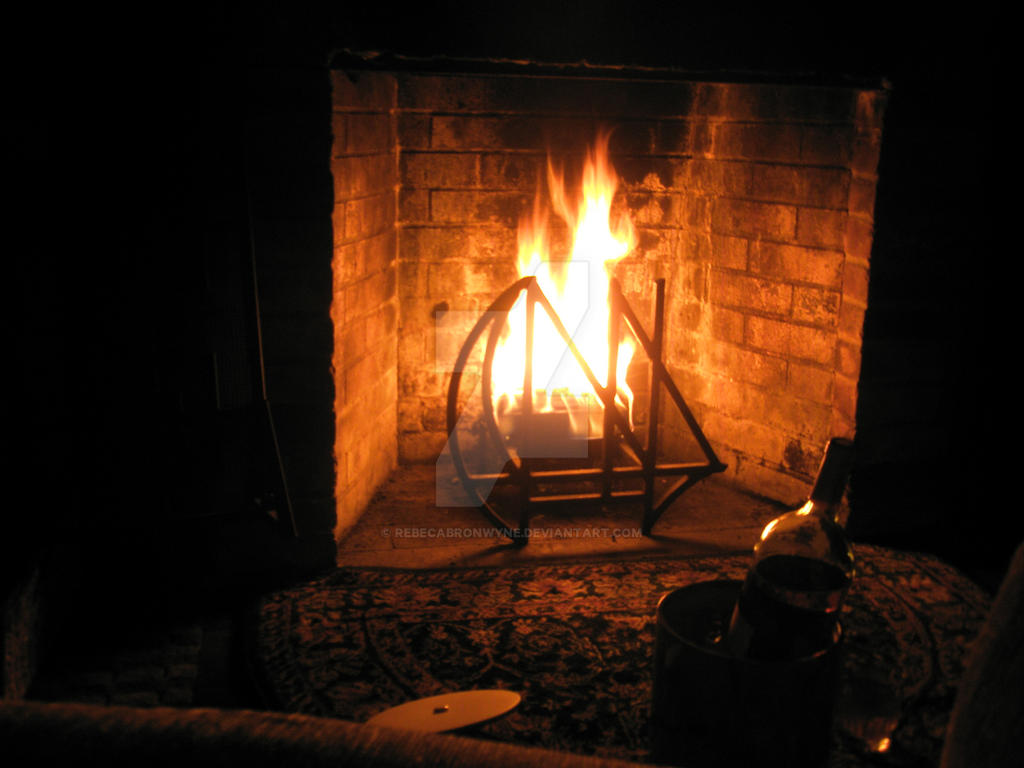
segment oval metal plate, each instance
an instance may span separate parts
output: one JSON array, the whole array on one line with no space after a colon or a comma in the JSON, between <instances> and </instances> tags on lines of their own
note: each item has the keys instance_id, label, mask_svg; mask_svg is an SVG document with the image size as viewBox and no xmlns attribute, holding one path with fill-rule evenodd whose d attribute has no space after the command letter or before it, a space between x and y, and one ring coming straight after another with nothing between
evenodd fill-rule
<instances>
[{"instance_id":1,"label":"oval metal plate","mask_svg":"<svg viewBox=\"0 0 1024 768\"><path fill-rule=\"evenodd\" d=\"M410 701L376 714L368 720L367 724L418 731L442 732L474 725L504 715L516 707L521 702L521 694L506 690L492 689L456 692Z\"/></svg>"}]
</instances>

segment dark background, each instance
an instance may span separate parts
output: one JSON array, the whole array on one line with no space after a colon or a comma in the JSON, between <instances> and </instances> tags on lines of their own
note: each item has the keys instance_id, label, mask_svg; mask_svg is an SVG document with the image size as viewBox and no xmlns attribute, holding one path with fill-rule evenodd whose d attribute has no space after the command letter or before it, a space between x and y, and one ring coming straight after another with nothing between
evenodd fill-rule
<instances>
[{"instance_id":1,"label":"dark background","mask_svg":"<svg viewBox=\"0 0 1024 768\"><path fill-rule=\"evenodd\" d=\"M235 133L245 116L247 72L278 69L308 73L314 100L332 55L346 49L406 60L507 59L669 69L696 77L881 85L891 89L883 139L858 421L859 462L853 478L850 529L857 539L938 552L988 584L996 583L1022 531L1019 516L998 505L994 487L1005 474L995 423L1005 388L994 363L998 261L993 219L994 19L985 5L973 4L969 15L899 17L887 6L859 5L825 13L821 7L767 10L594 0L559 4L434 3L410 8L390 3L337 3L283 12L256 5L215 5L189 15L178 9L68 18L58 31L49 19L14 17L5 32L4 181L12 201L6 218L12 339L9 371L22 385L10 413L28 428L12 430L16 477L28 500L8 505L5 562L12 572L47 544L98 530L108 537L130 526L164 542L166 568L182 568L173 527L155 531L151 509L165 507L178 445L183 399L201 398L193 351L204 342L195 303L209 221L237 205Z\"/></svg>"}]
</instances>

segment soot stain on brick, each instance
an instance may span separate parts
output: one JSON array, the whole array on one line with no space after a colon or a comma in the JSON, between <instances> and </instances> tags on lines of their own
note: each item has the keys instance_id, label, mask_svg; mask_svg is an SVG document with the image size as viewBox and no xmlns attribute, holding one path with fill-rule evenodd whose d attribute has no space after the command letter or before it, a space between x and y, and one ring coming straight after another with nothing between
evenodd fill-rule
<instances>
[{"instance_id":1,"label":"soot stain on brick","mask_svg":"<svg viewBox=\"0 0 1024 768\"><path fill-rule=\"evenodd\" d=\"M784 452L784 460L785 466L794 471L806 474L809 474L812 470L813 459L807 453L799 441L795 440L791 440L786 446Z\"/></svg>"}]
</instances>

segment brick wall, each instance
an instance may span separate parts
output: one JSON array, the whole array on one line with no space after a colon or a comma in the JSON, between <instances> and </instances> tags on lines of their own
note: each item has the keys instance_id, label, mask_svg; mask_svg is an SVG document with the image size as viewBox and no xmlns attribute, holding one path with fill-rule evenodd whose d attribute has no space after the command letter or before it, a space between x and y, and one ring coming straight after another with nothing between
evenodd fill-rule
<instances>
[{"instance_id":1,"label":"brick wall","mask_svg":"<svg viewBox=\"0 0 1024 768\"><path fill-rule=\"evenodd\" d=\"M684 227L684 264L692 262L692 289L682 280L669 281L681 322L668 335L685 395L700 406L700 420L736 483L792 504L803 497L829 435L853 435L874 206L874 196L884 94L841 89L725 85L701 87L692 117L704 139L694 146L682 192L693 214Z\"/></svg>"},{"instance_id":2,"label":"brick wall","mask_svg":"<svg viewBox=\"0 0 1024 768\"><path fill-rule=\"evenodd\" d=\"M353 525L376 489L397 464L396 427L398 324L396 241L395 219L396 211L395 79L384 74L334 72L332 76L333 98L333 149L331 166L334 182L333 232L334 242L332 315L334 334L336 500L338 513L336 535L340 537Z\"/></svg>"},{"instance_id":3,"label":"brick wall","mask_svg":"<svg viewBox=\"0 0 1024 768\"><path fill-rule=\"evenodd\" d=\"M449 310L479 312L515 278L515 228L534 193L550 151L571 170L600 125L613 128L612 160L623 182L619 194L638 228L639 248L617 268L628 296L643 318L648 312L655 277L667 279L666 361L735 483L790 503L802 497L829 435L852 434L872 227L873 198L884 94L854 89L566 78L403 75L397 76L396 124L399 149L398 290L401 308L397 371L398 451L403 461L432 461L444 445L445 362L435 347L437 312ZM667 425L665 450L684 454L688 444Z\"/></svg>"}]
</instances>

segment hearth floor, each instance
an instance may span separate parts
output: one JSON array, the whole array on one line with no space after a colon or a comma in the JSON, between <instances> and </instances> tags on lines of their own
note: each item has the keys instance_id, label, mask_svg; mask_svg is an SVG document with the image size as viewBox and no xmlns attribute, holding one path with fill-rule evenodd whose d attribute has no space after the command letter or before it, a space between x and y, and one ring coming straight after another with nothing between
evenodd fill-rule
<instances>
[{"instance_id":1,"label":"hearth floor","mask_svg":"<svg viewBox=\"0 0 1024 768\"><path fill-rule=\"evenodd\" d=\"M525 562L571 560L599 560L659 556L749 551L766 523L784 509L778 503L742 492L713 476L705 479L684 493L659 519L649 537L640 534L642 514L638 504L619 505L606 509L546 510L531 517L531 536L528 545L518 546L499 534L477 508L438 506L435 502L435 469L433 465L409 465L400 467L376 495L363 515L339 544L338 564L342 566L377 566L403 568L428 568L512 565Z\"/></svg>"}]
</instances>

